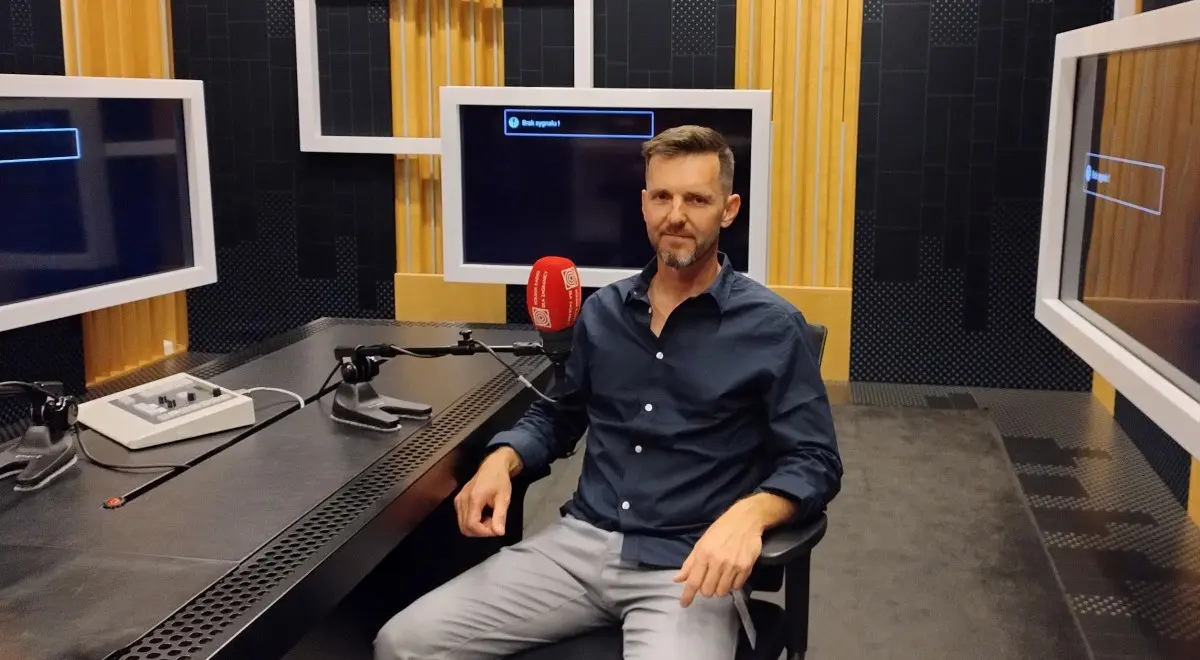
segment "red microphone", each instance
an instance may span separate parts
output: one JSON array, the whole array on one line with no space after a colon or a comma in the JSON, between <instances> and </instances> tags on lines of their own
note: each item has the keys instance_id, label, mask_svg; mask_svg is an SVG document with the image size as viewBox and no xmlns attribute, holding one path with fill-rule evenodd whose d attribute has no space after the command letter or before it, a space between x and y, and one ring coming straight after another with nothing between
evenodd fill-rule
<instances>
[{"instance_id":1,"label":"red microphone","mask_svg":"<svg viewBox=\"0 0 1200 660\"><path fill-rule=\"evenodd\" d=\"M550 256L538 259L532 268L527 285L527 308L533 324L538 330L542 340L543 351L553 363L560 364L566 360L571 350L573 329L581 308L582 296L578 270L571 260L561 257Z\"/></svg>"}]
</instances>

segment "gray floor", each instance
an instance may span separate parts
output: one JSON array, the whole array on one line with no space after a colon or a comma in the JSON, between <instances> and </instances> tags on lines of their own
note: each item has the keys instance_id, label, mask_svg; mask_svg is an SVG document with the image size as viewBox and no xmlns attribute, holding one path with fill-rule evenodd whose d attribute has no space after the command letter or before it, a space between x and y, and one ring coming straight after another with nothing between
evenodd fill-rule
<instances>
[{"instance_id":1,"label":"gray floor","mask_svg":"<svg viewBox=\"0 0 1200 660\"><path fill-rule=\"evenodd\" d=\"M977 410L947 410L840 405L834 410L846 471L843 491L830 509L830 530L813 559L810 659L889 658L1022 660L1087 658L1081 638L1019 490L1018 484L989 413ZM536 530L558 517L558 506L569 497L578 479L581 452L555 465L553 475L534 486L527 498L526 531Z\"/></svg>"}]
</instances>

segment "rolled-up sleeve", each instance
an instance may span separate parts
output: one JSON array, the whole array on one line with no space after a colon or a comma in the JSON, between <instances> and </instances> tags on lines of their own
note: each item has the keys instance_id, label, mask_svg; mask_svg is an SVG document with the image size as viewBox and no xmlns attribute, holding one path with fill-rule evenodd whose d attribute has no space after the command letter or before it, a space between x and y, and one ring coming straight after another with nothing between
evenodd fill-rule
<instances>
[{"instance_id":1,"label":"rolled-up sleeve","mask_svg":"<svg viewBox=\"0 0 1200 660\"><path fill-rule=\"evenodd\" d=\"M840 492L843 469L836 439L831 410L807 324L802 315L797 312L780 318L779 327L781 360L773 369L771 385L766 389L765 407L769 429L767 444L773 463L773 469L757 490L786 497L798 505L800 519L822 510Z\"/></svg>"},{"instance_id":2,"label":"rolled-up sleeve","mask_svg":"<svg viewBox=\"0 0 1200 660\"><path fill-rule=\"evenodd\" d=\"M586 301L574 329L571 354L561 369L557 369L546 392L547 396L554 399L554 403L538 398L512 429L497 434L488 444L489 451L501 446L511 446L522 460L524 470L536 470L570 453L578 443L587 428L587 402L589 391L588 363L590 352L585 321L588 311L588 305Z\"/></svg>"}]
</instances>

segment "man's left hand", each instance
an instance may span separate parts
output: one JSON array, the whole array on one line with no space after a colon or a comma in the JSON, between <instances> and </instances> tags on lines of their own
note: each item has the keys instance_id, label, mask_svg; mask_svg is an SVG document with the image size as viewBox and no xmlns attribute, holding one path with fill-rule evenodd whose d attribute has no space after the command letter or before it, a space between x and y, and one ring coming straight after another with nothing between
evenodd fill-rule
<instances>
[{"instance_id":1,"label":"man's left hand","mask_svg":"<svg viewBox=\"0 0 1200 660\"><path fill-rule=\"evenodd\" d=\"M696 544L674 580L686 583L680 602L683 607L688 607L698 592L707 597L724 597L734 590L742 588L762 550L762 537L765 530L761 515L751 506L741 506L744 502L730 508L713 523Z\"/></svg>"}]
</instances>

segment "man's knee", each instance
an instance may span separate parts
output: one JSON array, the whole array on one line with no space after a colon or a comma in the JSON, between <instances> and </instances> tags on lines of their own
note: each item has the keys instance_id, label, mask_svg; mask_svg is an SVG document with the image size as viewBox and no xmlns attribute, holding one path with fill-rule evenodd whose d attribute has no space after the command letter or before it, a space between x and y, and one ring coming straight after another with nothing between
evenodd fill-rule
<instances>
[{"instance_id":1,"label":"man's knee","mask_svg":"<svg viewBox=\"0 0 1200 660\"><path fill-rule=\"evenodd\" d=\"M422 603L418 601L394 616L379 630L374 641L374 660L427 660L447 651L447 639L446 622L438 620L428 607L421 607Z\"/></svg>"}]
</instances>

